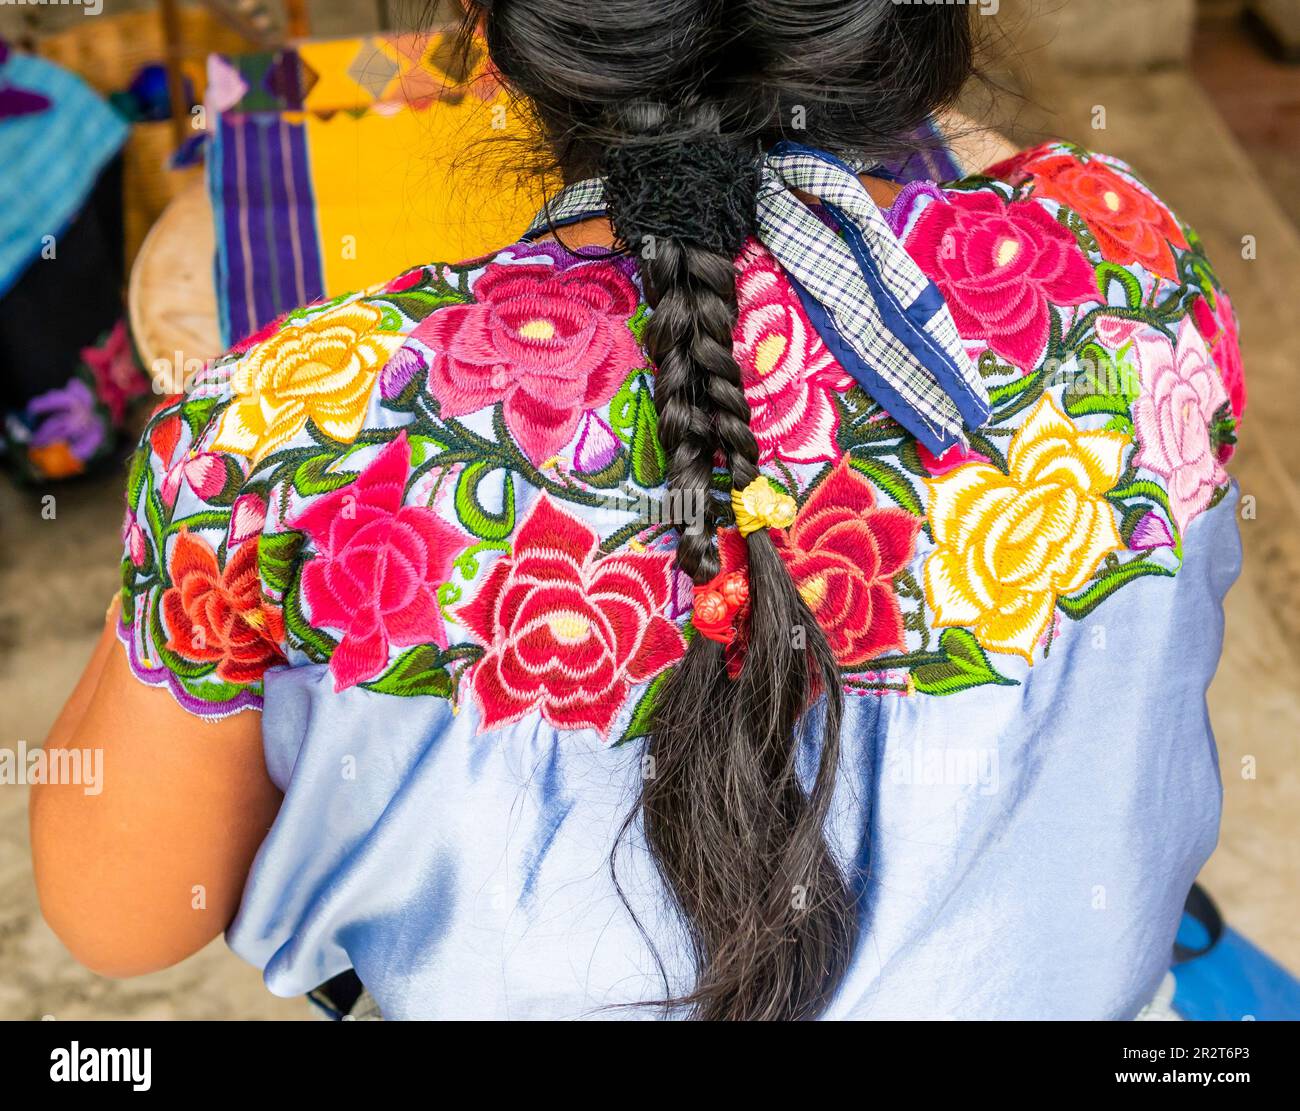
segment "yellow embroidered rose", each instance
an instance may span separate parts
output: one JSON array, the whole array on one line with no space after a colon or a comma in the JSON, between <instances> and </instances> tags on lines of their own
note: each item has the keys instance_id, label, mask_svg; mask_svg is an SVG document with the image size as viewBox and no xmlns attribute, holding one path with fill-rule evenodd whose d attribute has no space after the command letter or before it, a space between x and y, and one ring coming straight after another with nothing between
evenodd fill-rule
<instances>
[{"instance_id":1,"label":"yellow embroidered rose","mask_svg":"<svg viewBox=\"0 0 1300 1111\"><path fill-rule=\"evenodd\" d=\"M937 548L925 561L925 590L934 608L936 625L970 627L981 644L990 650L1019 654L1032 665L1034 647L1050 622L1058 596L1075 591L1087 583L1106 554L1123 548L1111 506L1102 496L1118 482L1128 438L1118 433L1080 430L1046 395L1011 440L1007 457L1009 476L986 463L969 463L929 482L929 515Z\"/></svg>"},{"instance_id":2,"label":"yellow embroidered rose","mask_svg":"<svg viewBox=\"0 0 1300 1111\"><path fill-rule=\"evenodd\" d=\"M222 414L214 447L250 457L255 464L298 434L310 418L323 434L343 443L351 443L362 428L376 374L403 343L403 336L377 330L383 314L377 307L351 301L298 325L291 323L250 351L230 377L234 400Z\"/></svg>"}]
</instances>

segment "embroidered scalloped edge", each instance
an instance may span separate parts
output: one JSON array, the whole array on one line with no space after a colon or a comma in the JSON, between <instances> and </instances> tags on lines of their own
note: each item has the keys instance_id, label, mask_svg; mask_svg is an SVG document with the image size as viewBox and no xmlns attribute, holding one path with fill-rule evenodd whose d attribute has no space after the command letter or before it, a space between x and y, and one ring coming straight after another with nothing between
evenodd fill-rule
<instances>
[{"instance_id":1,"label":"embroidered scalloped edge","mask_svg":"<svg viewBox=\"0 0 1300 1111\"><path fill-rule=\"evenodd\" d=\"M264 696L253 689L243 690L233 698L219 703L198 698L190 693L170 670L163 666L149 667L139 653L134 624L128 624L119 617L116 630L118 639L125 647L129 666L136 679L150 687L166 687L180 706L189 713L204 720L213 721L230 716L245 709L263 710Z\"/></svg>"}]
</instances>

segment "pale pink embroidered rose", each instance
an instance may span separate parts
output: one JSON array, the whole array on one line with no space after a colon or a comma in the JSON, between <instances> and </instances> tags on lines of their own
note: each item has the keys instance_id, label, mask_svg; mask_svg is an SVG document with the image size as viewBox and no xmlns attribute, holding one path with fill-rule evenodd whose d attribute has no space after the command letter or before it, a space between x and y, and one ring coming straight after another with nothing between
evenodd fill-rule
<instances>
[{"instance_id":1,"label":"pale pink embroidered rose","mask_svg":"<svg viewBox=\"0 0 1300 1111\"><path fill-rule=\"evenodd\" d=\"M808 319L796 294L769 253L752 240L740 257L737 284L739 318L734 333L734 354L742 370L745 394L751 410L750 426L758 442L760 463L777 458L793 463L832 462L838 457L835 439L839 419L831 394L851 388L853 380L834 359Z\"/></svg>"},{"instance_id":2,"label":"pale pink embroidered rose","mask_svg":"<svg viewBox=\"0 0 1300 1111\"><path fill-rule=\"evenodd\" d=\"M1141 392L1131 409L1140 449L1134 462L1166 479L1172 514L1180 531L1185 531L1190 522L1205 509L1216 488L1228 479L1211 441L1210 427L1217 409L1228 403L1228 396L1204 340L1189 317L1184 318L1179 327L1176 347L1166 338L1148 329L1134 339L1134 354L1140 370Z\"/></svg>"}]
</instances>

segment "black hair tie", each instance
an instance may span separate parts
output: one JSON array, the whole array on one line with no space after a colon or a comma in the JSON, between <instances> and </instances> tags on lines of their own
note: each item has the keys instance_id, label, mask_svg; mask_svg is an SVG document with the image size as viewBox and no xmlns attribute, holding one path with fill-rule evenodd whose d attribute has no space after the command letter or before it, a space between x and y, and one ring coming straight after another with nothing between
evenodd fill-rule
<instances>
[{"instance_id":1,"label":"black hair tie","mask_svg":"<svg viewBox=\"0 0 1300 1111\"><path fill-rule=\"evenodd\" d=\"M758 168L754 150L714 137L629 143L609 149L602 160L608 214L618 236L629 249L638 252L647 238L687 241L734 258L755 227Z\"/></svg>"}]
</instances>

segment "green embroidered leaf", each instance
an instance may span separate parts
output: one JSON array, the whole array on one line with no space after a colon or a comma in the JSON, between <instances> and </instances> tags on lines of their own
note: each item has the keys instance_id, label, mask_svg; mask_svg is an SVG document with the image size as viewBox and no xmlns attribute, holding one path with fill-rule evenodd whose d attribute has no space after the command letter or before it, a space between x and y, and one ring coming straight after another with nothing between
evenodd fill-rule
<instances>
[{"instance_id":1,"label":"green embroidered leaf","mask_svg":"<svg viewBox=\"0 0 1300 1111\"><path fill-rule=\"evenodd\" d=\"M444 664L443 656L437 647L430 645L420 645L406 651L376 680L361 684L366 689L381 693L404 697L430 695L446 698L451 695L453 684L452 678Z\"/></svg>"},{"instance_id":2,"label":"green embroidered leaf","mask_svg":"<svg viewBox=\"0 0 1300 1111\"><path fill-rule=\"evenodd\" d=\"M218 403L218 398L204 398L188 401L182 406L182 414L193 438L197 440L208 424L213 410Z\"/></svg>"},{"instance_id":3,"label":"green embroidered leaf","mask_svg":"<svg viewBox=\"0 0 1300 1111\"><path fill-rule=\"evenodd\" d=\"M301 580L295 576L284 597L283 610L288 642L302 651L315 663L326 663L338 645L328 634L313 627L304 614L301 601Z\"/></svg>"},{"instance_id":4,"label":"green embroidered leaf","mask_svg":"<svg viewBox=\"0 0 1300 1111\"><path fill-rule=\"evenodd\" d=\"M183 518L173 520L167 528L167 535L171 535L179 532L181 528L186 528L192 533L204 530L219 529L223 531L227 528L230 517L229 513L217 510L204 510Z\"/></svg>"},{"instance_id":5,"label":"green embroidered leaf","mask_svg":"<svg viewBox=\"0 0 1300 1111\"><path fill-rule=\"evenodd\" d=\"M292 583L294 567L305 539L304 534L295 530L282 533L264 534L259 541L258 560L259 574L265 590L277 597L282 597Z\"/></svg>"},{"instance_id":6,"label":"green embroidered leaf","mask_svg":"<svg viewBox=\"0 0 1300 1111\"><path fill-rule=\"evenodd\" d=\"M439 291L417 288L397 293L387 293L371 299L371 303L386 302L399 310L407 317L416 322L422 321L434 311L448 304L467 303L472 302L473 298L459 293L445 284ZM388 330L398 330L399 325ZM389 328L385 323L381 327Z\"/></svg>"},{"instance_id":7,"label":"green embroidered leaf","mask_svg":"<svg viewBox=\"0 0 1300 1111\"><path fill-rule=\"evenodd\" d=\"M514 527L515 517L515 497L512 473L495 461L480 461L469 464L459 475L455 496L456 511L460 522L474 535L485 540L501 540L508 536ZM498 472L503 475L501 510L494 512L485 508L479 495L481 483L489 474Z\"/></svg>"},{"instance_id":8,"label":"green embroidered leaf","mask_svg":"<svg viewBox=\"0 0 1300 1111\"><path fill-rule=\"evenodd\" d=\"M134 510L144 483L150 450L147 443L139 447L133 454L128 475L127 487L128 491L127 500L130 507Z\"/></svg>"},{"instance_id":9,"label":"green embroidered leaf","mask_svg":"<svg viewBox=\"0 0 1300 1111\"><path fill-rule=\"evenodd\" d=\"M134 567L129 558L125 556L121 563L121 589L119 593L121 600L121 616L124 623L128 625L133 623L135 611L135 596L133 591L136 576Z\"/></svg>"},{"instance_id":10,"label":"green embroidered leaf","mask_svg":"<svg viewBox=\"0 0 1300 1111\"><path fill-rule=\"evenodd\" d=\"M637 391L634 386L641 378L641 372L635 372L626 379L611 400L609 410L610 423L616 434L626 443L631 443L637 409Z\"/></svg>"},{"instance_id":11,"label":"green embroidered leaf","mask_svg":"<svg viewBox=\"0 0 1300 1111\"><path fill-rule=\"evenodd\" d=\"M1124 291L1126 305L1133 309L1140 308L1142 301L1142 291L1139 279L1125 267L1113 262L1103 261L1095 269L1098 287L1103 299L1109 301L1109 284L1116 281Z\"/></svg>"},{"instance_id":12,"label":"green embroidered leaf","mask_svg":"<svg viewBox=\"0 0 1300 1111\"><path fill-rule=\"evenodd\" d=\"M408 441L411 447L411 465L413 469L422 465L425 461L433 458L442 451L448 450L450 445L431 435L425 434L408 435Z\"/></svg>"},{"instance_id":13,"label":"green embroidered leaf","mask_svg":"<svg viewBox=\"0 0 1300 1111\"><path fill-rule=\"evenodd\" d=\"M585 483L590 486L603 489L617 486L626 479L629 468L629 454L624 450L620 449L609 463L599 471L591 472L574 471Z\"/></svg>"},{"instance_id":14,"label":"green embroidered leaf","mask_svg":"<svg viewBox=\"0 0 1300 1111\"><path fill-rule=\"evenodd\" d=\"M309 496L327 493L340 488L355 480L356 475L349 473L332 473L327 470L339 457L332 453L313 456L301 463L295 471L292 482L295 489L301 496Z\"/></svg>"},{"instance_id":15,"label":"green embroidered leaf","mask_svg":"<svg viewBox=\"0 0 1300 1111\"><path fill-rule=\"evenodd\" d=\"M877 458L872 457L850 456L850 465L887 493L889 497L903 508L918 516L925 516L925 508L908 478L900 469Z\"/></svg>"},{"instance_id":16,"label":"green embroidered leaf","mask_svg":"<svg viewBox=\"0 0 1300 1111\"><path fill-rule=\"evenodd\" d=\"M904 442L899 451L899 460L907 471L922 478L930 477L928 471L920 459L918 443L914 440L909 439Z\"/></svg>"},{"instance_id":17,"label":"green embroidered leaf","mask_svg":"<svg viewBox=\"0 0 1300 1111\"><path fill-rule=\"evenodd\" d=\"M1077 620L1087 616L1108 597L1118 589L1134 579L1145 576L1173 577L1174 571L1144 557L1121 565L1077 596L1058 598L1058 608L1070 618Z\"/></svg>"},{"instance_id":18,"label":"green embroidered leaf","mask_svg":"<svg viewBox=\"0 0 1300 1111\"><path fill-rule=\"evenodd\" d=\"M664 671L654 678L643 693L637 703L627 728L619 739L610 747L617 747L635 740L649 735L652 731L656 702L666 683L671 672Z\"/></svg>"},{"instance_id":19,"label":"green embroidered leaf","mask_svg":"<svg viewBox=\"0 0 1300 1111\"><path fill-rule=\"evenodd\" d=\"M657 417L650 391L646 388L637 391L635 423L632 434L631 459L633 477L641 487L656 488L663 480L666 467L666 460L657 435Z\"/></svg>"},{"instance_id":20,"label":"green embroidered leaf","mask_svg":"<svg viewBox=\"0 0 1300 1111\"><path fill-rule=\"evenodd\" d=\"M946 695L983 685L1019 686L1018 681L1004 677L993 668L984 650L970 631L960 628L947 628L940 636L939 649L947 657L946 661L923 664L913 669L911 675L916 689L921 692L936 695Z\"/></svg>"},{"instance_id":21,"label":"green embroidered leaf","mask_svg":"<svg viewBox=\"0 0 1300 1111\"><path fill-rule=\"evenodd\" d=\"M182 678L182 683L189 694L201 700L213 703L229 702L246 691L251 691L260 695L262 691L262 685L260 681L248 686L218 680L198 682Z\"/></svg>"},{"instance_id":22,"label":"green embroidered leaf","mask_svg":"<svg viewBox=\"0 0 1300 1111\"><path fill-rule=\"evenodd\" d=\"M1110 413L1129 418L1131 405L1138 392L1137 375L1126 361L1118 361L1112 353L1095 343L1088 343L1079 352L1079 372L1072 376L1062 398L1066 412L1075 417L1091 413Z\"/></svg>"}]
</instances>

